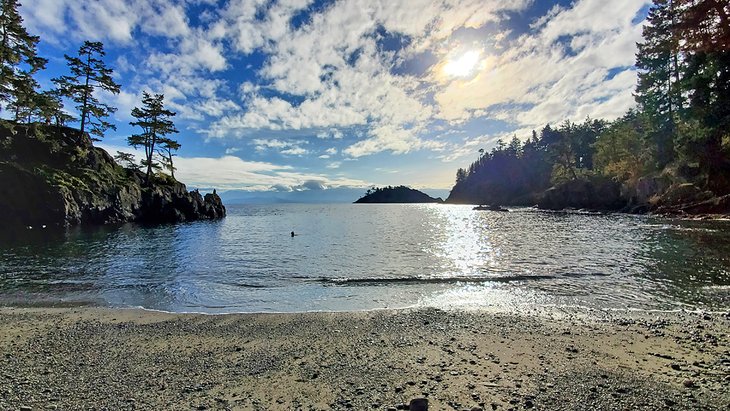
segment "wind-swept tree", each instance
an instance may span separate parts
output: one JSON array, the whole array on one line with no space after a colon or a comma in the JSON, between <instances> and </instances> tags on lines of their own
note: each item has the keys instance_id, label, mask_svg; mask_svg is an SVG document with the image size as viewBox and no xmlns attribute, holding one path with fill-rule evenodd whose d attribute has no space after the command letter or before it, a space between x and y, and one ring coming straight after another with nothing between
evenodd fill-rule
<instances>
[{"instance_id":1,"label":"wind-swept tree","mask_svg":"<svg viewBox=\"0 0 730 411\"><path fill-rule=\"evenodd\" d=\"M133 154L119 151L118 150L116 155L114 155L114 159L121 165L134 170L140 170L140 165L135 162L135 157Z\"/></svg>"},{"instance_id":2,"label":"wind-swept tree","mask_svg":"<svg viewBox=\"0 0 730 411\"><path fill-rule=\"evenodd\" d=\"M171 175L173 179L175 178L174 173L176 169L173 162L173 157L176 156L173 152L178 150L181 146L179 142L168 137L164 137L159 139L159 147L158 152L162 159L162 167L170 171Z\"/></svg>"},{"instance_id":3,"label":"wind-swept tree","mask_svg":"<svg viewBox=\"0 0 730 411\"><path fill-rule=\"evenodd\" d=\"M11 104L16 118L25 118L25 112L31 110L34 99L35 90L39 85L32 76L38 71L46 67L47 60L37 56L37 44L39 40L39 36L30 36L22 24L23 20L17 11L20 5L17 0L0 0L0 100L7 104Z\"/></svg>"},{"instance_id":4,"label":"wind-swept tree","mask_svg":"<svg viewBox=\"0 0 730 411\"><path fill-rule=\"evenodd\" d=\"M170 147L170 150L176 150L180 146L174 140L170 140L165 136L178 132L170 118L177 114L164 108L164 96L161 94L150 94L144 91L142 100L143 108L135 107L132 111L131 115L138 120L130 123L133 126L138 126L142 128L142 133L133 135L128 138L128 144L136 148L143 146L145 151L145 157L142 161L143 166L147 167L146 176L148 182L152 173L152 169L156 164L154 157L160 147ZM172 166L172 158L170 154L170 166Z\"/></svg>"},{"instance_id":5,"label":"wind-swept tree","mask_svg":"<svg viewBox=\"0 0 730 411\"><path fill-rule=\"evenodd\" d=\"M104 132L108 129L116 130L116 126L104 119L116 112L116 108L99 101L95 94L95 90L102 90L114 94L118 94L121 88L112 78L113 69L107 67L102 59L105 55L102 43L86 41L79 49L77 58L65 55L71 74L70 76L62 76L53 80L57 85L62 94L75 102L80 115L80 129L82 133L89 127L89 133L102 137Z\"/></svg>"}]
</instances>

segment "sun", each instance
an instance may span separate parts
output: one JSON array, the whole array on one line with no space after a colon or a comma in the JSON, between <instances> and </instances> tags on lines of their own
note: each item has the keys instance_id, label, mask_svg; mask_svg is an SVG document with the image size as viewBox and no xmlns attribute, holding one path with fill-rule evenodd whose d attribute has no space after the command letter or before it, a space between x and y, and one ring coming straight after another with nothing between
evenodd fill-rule
<instances>
[{"instance_id":1,"label":"sun","mask_svg":"<svg viewBox=\"0 0 730 411\"><path fill-rule=\"evenodd\" d=\"M480 54L477 50L472 50L466 52L457 58L447 61L443 67L443 72L447 75L454 77L467 77L473 74L479 62Z\"/></svg>"}]
</instances>

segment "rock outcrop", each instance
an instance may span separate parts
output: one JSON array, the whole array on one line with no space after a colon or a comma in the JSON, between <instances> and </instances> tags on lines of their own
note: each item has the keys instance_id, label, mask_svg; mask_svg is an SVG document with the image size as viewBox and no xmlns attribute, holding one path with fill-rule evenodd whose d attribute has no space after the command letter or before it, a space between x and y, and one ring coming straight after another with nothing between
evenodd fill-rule
<instances>
[{"instance_id":1,"label":"rock outcrop","mask_svg":"<svg viewBox=\"0 0 730 411\"><path fill-rule=\"evenodd\" d=\"M0 226L61 226L122 223L127 222L166 223L223 218L227 211L216 193L203 195L195 191L188 192L185 185L165 175L154 176L148 183L141 171L120 167L105 150L93 146L91 139L77 130L64 127L7 125L0 128Z\"/></svg>"},{"instance_id":2,"label":"rock outcrop","mask_svg":"<svg viewBox=\"0 0 730 411\"><path fill-rule=\"evenodd\" d=\"M596 177L590 177L567 181L557 185L545 191L538 200L538 207L542 209L555 210L559 210L571 208L576 209L586 209L600 211L617 211L622 209L627 203L626 199L622 196L620 184L608 178Z\"/></svg>"}]
</instances>

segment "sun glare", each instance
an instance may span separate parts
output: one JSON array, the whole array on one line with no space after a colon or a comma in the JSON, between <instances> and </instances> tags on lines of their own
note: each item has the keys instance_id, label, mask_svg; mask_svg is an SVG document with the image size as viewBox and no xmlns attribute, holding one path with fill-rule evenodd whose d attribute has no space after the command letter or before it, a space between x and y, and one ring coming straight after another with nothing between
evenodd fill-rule
<instances>
[{"instance_id":1,"label":"sun glare","mask_svg":"<svg viewBox=\"0 0 730 411\"><path fill-rule=\"evenodd\" d=\"M457 58L452 60L447 61L443 68L444 73L450 76L457 77L467 77L473 74L479 61L480 53L477 51L472 50L466 52Z\"/></svg>"}]
</instances>

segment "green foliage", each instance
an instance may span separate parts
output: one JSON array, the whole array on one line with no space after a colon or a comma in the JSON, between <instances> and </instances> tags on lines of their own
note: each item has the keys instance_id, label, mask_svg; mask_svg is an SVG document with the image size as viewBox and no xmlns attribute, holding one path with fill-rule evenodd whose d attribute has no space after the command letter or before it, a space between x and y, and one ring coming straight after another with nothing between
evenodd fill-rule
<instances>
[{"instance_id":1,"label":"green foliage","mask_svg":"<svg viewBox=\"0 0 730 411\"><path fill-rule=\"evenodd\" d=\"M139 170L141 167L135 160L134 154L117 151L116 155L114 155L114 159L121 165L127 168L135 170Z\"/></svg>"},{"instance_id":2,"label":"green foliage","mask_svg":"<svg viewBox=\"0 0 730 411\"><path fill-rule=\"evenodd\" d=\"M178 150L181 146L179 142L169 138L165 137L159 139L159 147L160 147L157 151L161 158L161 166L165 169L169 171L172 178L174 179L174 171L177 169L174 167L173 158L175 155L173 152Z\"/></svg>"},{"instance_id":3,"label":"green foliage","mask_svg":"<svg viewBox=\"0 0 730 411\"><path fill-rule=\"evenodd\" d=\"M29 120L31 112L34 108L36 103L35 94L39 85L33 77L34 74L45 67L47 60L37 56L37 44L40 40L38 36L30 36L22 24L23 20L17 11L20 5L17 0L0 0L0 101L4 102L13 113L16 120Z\"/></svg>"},{"instance_id":4,"label":"green foliage","mask_svg":"<svg viewBox=\"0 0 730 411\"><path fill-rule=\"evenodd\" d=\"M113 70L107 67L102 59L105 55L102 43L86 41L79 49L77 57L65 56L72 75L52 79L59 88L61 95L69 98L76 103L80 116L80 129L82 133L88 129L89 133L101 137L107 129L116 130L116 126L104 119L116 112L116 108L100 102L94 95L95 90L101 90L115 94L119 93L120 87L112 78Z\"/></svg>"},{"instance_id":5,"label":"green foliage","mask_svg":"<svg viewBox=\"0 0 730 411\"><path fill-rule=\"evenodd\" d=\"M625 181L633 184L642 176L657 171L656 155L657 149L646 136L651 133L651 120L644 115L632 110L623 117L612 123L599 137L594 146L595 151L594 158L596 170L604 175L616 178L619 181Z\"/></svg>"},{"instance_id":6,"label":"green foliage","mask_svg":"<svg viewBox=\"0 0 730 411\"><path fill-rule=\"evenodd\" d=\"M65 171L44 166L36 167L34 171L40 176L46 179L49 184L60 187L64 187L73 190L89 191L87 184L81 179Z\"/></svg>"},{"instance_id":7,"label":"green foliage","mask_svg":"<svg viewBox=\"0 0 730 411\"><path fill-rule=\"evenodd\" d=\"M128 144L136 148L143 147L145 151L145 157L142 161L143 166L147 168L146 176L148 180L152 174L152 169L161 167L154 157L161 150L169 155L164 158L174 174L174 168L172 162L172 150L176 150L181 146L175 141L165 136L179 132L170 118L177 114L164 108L164 97L161 93L153 95L143 92L142 108L135 107L130 114L138 120L129 124L142 128L142 133L127 137Z\"/></svg>"}]
</instances>

